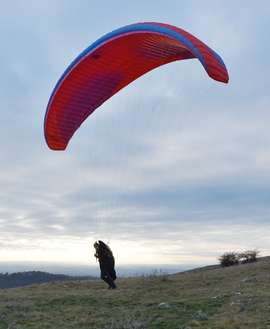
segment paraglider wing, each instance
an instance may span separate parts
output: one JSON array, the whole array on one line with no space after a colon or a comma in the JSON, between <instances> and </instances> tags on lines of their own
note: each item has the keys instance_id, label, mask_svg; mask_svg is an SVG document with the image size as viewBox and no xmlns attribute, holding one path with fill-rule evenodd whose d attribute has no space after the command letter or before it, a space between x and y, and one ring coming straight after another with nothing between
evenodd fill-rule
<instances>
[{"instance_id":1,"label":"paraglider wing","mask_svg":"<svg viewBox=\"0 0 270 329\"><path fill-rule=\"evenodd\" d=\"M121 89L145 73L155 68L173 61L195 58L199 60L210 77L218 81L227 83L229 79L227 70L220 56L197 38L182 29L167 24L157 23L137 23L120 28L100 38L86 49L70 64L56 85L51 96L48 104L44 122L45 139L49 147L54 150L64 150L67 146L70 139L86 118L103 103Z\"/></svg>"}]
</instances>

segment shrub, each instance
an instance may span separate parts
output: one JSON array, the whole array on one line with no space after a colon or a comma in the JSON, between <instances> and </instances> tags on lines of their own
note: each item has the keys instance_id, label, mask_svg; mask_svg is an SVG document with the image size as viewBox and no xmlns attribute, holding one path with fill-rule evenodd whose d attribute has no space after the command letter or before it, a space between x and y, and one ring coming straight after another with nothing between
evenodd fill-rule
<instances>
[{"instance_id":1,"label":"shrub","mask_svg":"<svg viewBox=\"0 0 270 329\"><path fill-rule=\"evenodd\" d=\"M145 274L141 275L141 278L146 281L151 282L167 282L169 281L169 277L168 273L160 269L160 270L155 269L149 274Z\"/></svg>"},{"instance_id":2,"label":"shrub","mask_svg":"<svg viewBox=\"0 0 270 329\"><path fill-rule=\"evenodd\" d=\"M248 251L244 251L244 252L239 254L238 257L239 261L242 263L249 263L256 262L257 260L257 259L259 252L258 250L246 250Z\"/></svg>"},{"instance_id":3,"label":"shrub","mask_svg":"<svg viewBox=\"0 0 270 329\"><path fill-rule=\"evenodd\" d=\"M153 270L151 274L149 276L150 279L158 281L165 282L169 280L168 278L168 274L162 270L161 269L159 270Z\"/></svg>"},{"instance_id":4,"label":"shrub","mask_svg":"<svg viewBox=\"0 0 270 329\"><path fill-rule=\"evenodd\" d=\"M228 252L219 257L220 264L223 268L224 267L235 265L239 263L239 261L238 254L235 252Z\"/></svg>"}]
</instances>

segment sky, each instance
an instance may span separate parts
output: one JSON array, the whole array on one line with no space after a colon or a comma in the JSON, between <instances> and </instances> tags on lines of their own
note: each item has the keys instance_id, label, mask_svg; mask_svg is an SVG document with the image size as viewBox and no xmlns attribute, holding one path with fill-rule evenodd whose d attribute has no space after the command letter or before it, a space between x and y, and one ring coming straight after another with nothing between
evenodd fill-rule
<instances>
[{"instance_id":1,"label":"sky","mask_svg":"<svg viewBox=\"0 0 270 329\"><path fill-rule=\"evenodd\" d=\"M256 248L264 255L270 255L270 208L270 137L269 54L270 5L268 1L216 1L106 1L12 1L2 3L0 15L1 58L0 65L0 87L1 109L0 134L0 262L47 263L95 266L92 243L98 238L110 244L119 265L146 265L167 264L180 266L216 263L219 256L226 251L239 251ZM209 78L198 60L175 62L157 69L135 81L104 104L89 117L74 136L66 152L54 152L47 147L43 133L43 121L49 97L60 76L73 59L99 37L121 26L142 21L154 21L168 23L183 28L196 36L220 54L227 66L231 78L228 86Z\"/></svg>"}]
</instances>

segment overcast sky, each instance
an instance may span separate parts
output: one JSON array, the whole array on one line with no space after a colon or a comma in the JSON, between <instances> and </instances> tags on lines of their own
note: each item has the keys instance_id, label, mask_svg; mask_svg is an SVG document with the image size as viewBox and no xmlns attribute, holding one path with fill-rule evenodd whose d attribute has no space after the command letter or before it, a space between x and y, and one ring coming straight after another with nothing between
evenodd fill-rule
<instances>
[{"instance_id":1,"label":"overcast sky","mask_svg":"<svg viewBox=\"0 0 270 329\"><path fill-rule=\"evenodd\" d=\"M0 125L0 261L45 261L61 263L94 264L93 251L89 246L98 238L110 243L119 264L202 264L215 263L218 256L225 251L258 248L264 256L270 253L270 136L269 55L270 5L268 1L156 1L107 1L106 5L98 1L11 1L1 5L0 20L1 54L0 73L1 118ZM218 52L226 63L230 76L230 83L226 85L210 80L198 60L181 61L156 69L133 83L104 104L80 127L65 152L55 152L48 149L43 136L43 121L48 100L57 81L70 62L83 50L102 35L124 25L142 21L156 21L176 25L192 33Z\"/></svg>"}]
</instances>

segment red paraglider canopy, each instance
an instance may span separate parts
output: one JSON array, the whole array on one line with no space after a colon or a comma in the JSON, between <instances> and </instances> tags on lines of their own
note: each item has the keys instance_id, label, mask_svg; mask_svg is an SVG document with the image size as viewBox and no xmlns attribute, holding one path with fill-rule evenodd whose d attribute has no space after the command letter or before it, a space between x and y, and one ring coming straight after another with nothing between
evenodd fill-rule
<instances>
[{"instance_id":1,"label":"red paraglider canopy","mask_svg":"<svg viewBox=\"0 0 270 329\"><path fill-rule=\"evenodd\" d=\"M177 27L160 23L139 23L120 28L100 38L85 50L71 63L62 76L55 87L48 103L44 124L45 137L49 147L54 150L64 150L67 146L70 139L86 118L98 107L121 89L145 73L155 68L173 61L195 58L199 59L209 76L215 80L226 83L230 80L225 65L219 55L191 34Z\"/></svg>"}]
</instances>

